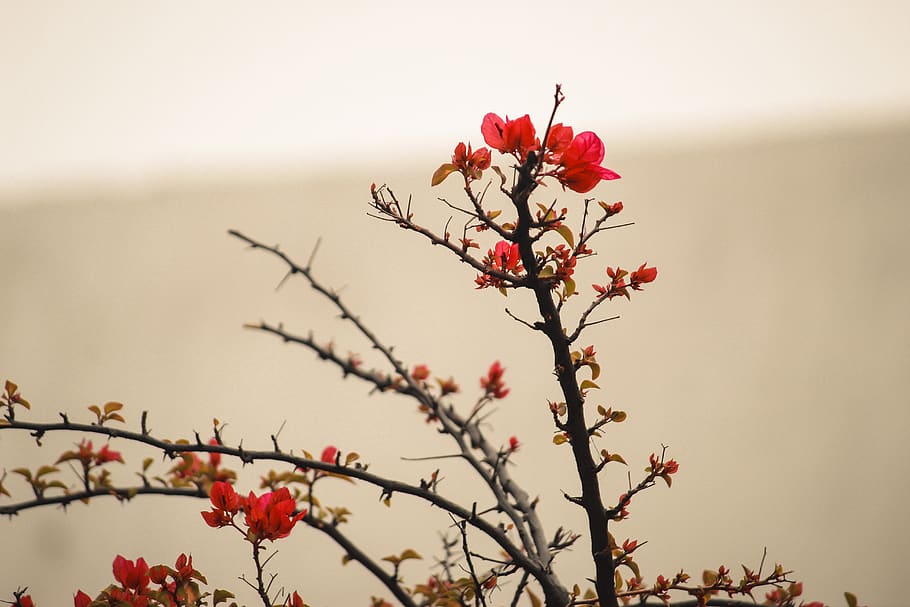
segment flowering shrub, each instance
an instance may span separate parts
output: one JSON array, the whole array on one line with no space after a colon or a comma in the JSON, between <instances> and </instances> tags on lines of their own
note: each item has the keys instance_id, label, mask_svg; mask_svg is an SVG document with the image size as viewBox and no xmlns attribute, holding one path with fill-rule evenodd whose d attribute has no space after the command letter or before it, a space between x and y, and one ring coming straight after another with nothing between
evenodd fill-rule
<instances>
[{"instance_id":1,"label":"flowering shrub","mask_svg":"<svg viewBox=\"0 0 910 607\"><path fill-rule=\"evenodd\" d=\"M544 523L536 512L537 501L511 477L508 464L522 456L519 437L494 438L484 406L510 396L504 364L495 359L480 378L476 400L463 403L460 386L453 377L435 376L426 363L406 364L329 288L284 252L233 230L229 234L275 258L327 299L383 358L383 368L366 368L357 354L339 355L333 347L265 322L245 326L308 349L355 381L410 399L430 427L451 442L496 506L481 511L440 488L439 469L413 483L369 471L359 456L326 445L319 455L285 453L272 436L272 449L253 450L225 443L217 420L210 440L167 440L150 433L143 413L139 428L128 429L120 402L89 407L88 423L62 414L62 423L19 418L33 407L13 381L7 380L0 398L1 430L30 432L39 444L47 433L79 433L82 441L49 464L11 470L34 498L0 505L0 514L19 514L31 508L111 497L124 501L150 494L209 500L200 517L211 530L232 529L249 547L255 576L242 579L263 606L304 606L302 595L278 583L263 554L279 541L307 541L300 528L327 536L385 587L391 599L406 607L444 607L499 604L557 607L668 603L680 596L684 605L764 605L819 607L819 602L802 602L803 587L782 565L746 567L738 578L725 565L703 571L699 581L687 573L645 575L634 558L646 541L615 535L637 495L662 481L669 488L681 465L663 449L651 453L646 465L629 465L623 455L596 447L593 441L627 419L627 412L597 403L601 367L594 344L580 342L595 326L611 318L596 317L610 300L644 290L658 278L658 269L643 262L630 272L615 264L604 267L608 281L581 288L575 281L577 264L594 258L593 239L618 225L611 220L624 210L623 203L588 198L561 208L537 200L537 189L550 183L579 194L620 176L603 164L606 149L598 135L553 121L564 99L557 86L551 117L541 134L528 114L515 119L488 113L479 128L487 147L475 148L461 141L430 179L435 187L457 172L462 178L466 205L449 205L464 217L460 237L435 233L419 223L388 187L371 185L369 203L374 217L400 227L443 248L473 269L475 287L531 297L540 316L532 320L512 318L547 339L560 400L541 404L536 413L553 427L553 447L570 451L578 486L574 495L556 496L580 507L587 522L586 536ZM387 507L396 495L411 496L450 515L453 532L443 538L438 566L416 576L404 565L422 558L413 548L381 558L365 553L345 531L351 511L319 500L319 491L325 481L355 482L378 488ZM211 588L190 555L180 553L173 566L115 555L112 570L115 583L94 592L75 591L75 607L237 605L230 590ZM153 457L142 461L137 485L115 479L115 473L128 464L107 440L142 444L171 460L170 467L156 472ZM564 582L558 569L561 552L583 543L591 557L591 569ZM619 496L607 500L600 484L602 475L623 466L642 471ZM257 492L236 489L237 475L226 463L267 465ZM493 554L473 547L468 532L484 535L498 550ZM513 219L505 219L486 194L493 183ZM12 591L11 605L31 607L34 602L25 588ZM565 305L572 299L586 301L574 317ZM11 498L5 473L0 479L0 494ZM380 607L392 604L380 596L363 603ZM69 461L75 483L56 466ZM847 593L847 604L856 607L856 598ZM285 573L281 584L294 585Z\"/></svg>"}]
</instances>

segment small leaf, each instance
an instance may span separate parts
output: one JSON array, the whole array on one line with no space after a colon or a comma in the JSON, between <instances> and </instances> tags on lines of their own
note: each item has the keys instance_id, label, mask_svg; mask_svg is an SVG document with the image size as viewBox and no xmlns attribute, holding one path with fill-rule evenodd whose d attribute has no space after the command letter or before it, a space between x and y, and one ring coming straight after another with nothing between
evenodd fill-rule
<instances>
[{"instance_id":1,"label":"small leaf","mask_svg":"<svg viewBox=\"0 0 910 607\"><path fill-rule=\"evenodd\" d=\"M526 594L527 592L532 607L542 607L542 603L540 598L533 593L530 588L526 588Z\"/></svg>"},{"instance_id":2,"label":"small leaf","mask_svg":"<svg viewBox=\"0 0 910 607\"><path fill-rule=\"evenodd\" d=\"M588 380L583 380L580 386L580 390L584 391L590 389L599 389L599 386L595 382Z\"/></svg>"},{"instance_id":3,"label":"small leaf","mask_svg":"<svg viewBox=\"0 0 910 607\"><path fill-rule=\"evenodd\" d=\"M704 570L702 576L703 582L706 586L710 586L714 584L718 580L718 576L717 572L709 570Z\"/></svg>"},{"instance_id":4,"label":"small leaf","mask_svg":"<svg viewBox=\"0 0 910 607\"><path fill-rule=\"evenodd\" d=\"M458 170L455 164L449 163L445 163L440 166L433 174L431 181L431 186L436 186L443 182L450 174Z\"/></svg>"},{"instance_id":5,"label":"small leaf","mask_svg":"<svg viewBox=\"0 0 910 607\"><path fill-rule=\"evenodd\" d=\"M574 240L574 234L571 229L566 224L562 224L555 228L555 231L560 234L567 243L574 249L575 245Z\"/></svg>"},{"instance_id":6,"label":"small leaf","mask_svg":"<svg viewBox=\"0 0 910 607\"><path fill-rule=\"evenodd\" d=\"M857 597L853 593L849 592L845 592L844 594L848 607L857 607L858 603Z\"/></svg>"},{"instance_id":7,"label":"small leaf","mask_svg":"<svg viewBox=\"0 0 910 607\"><path fill-rule=\"evenodd\" d=\"M125 422L125 420L120 414L116 413L112 413L112 414L106 416L108 420L112 420L121 422Z\"/></svg>"},{"instance_id":8,"label":"small leaf","mask_svg":"<svg viewBox=\"0 0 910 607\"><path fill-rule=\"evenodd\" d=\"M557 445L560 445L565 443L569 440L567 438L563 433L559 433L553 436L553 443Z\"/></svg>"},{"instance_id":9,"label":"small leaf","mask_svg":"<svg viewBox=\"0 0 910 607\"><path fill-rule=\"evenodd\" d=\"M38 478L47 474L53 473L58 471L58 468L48 465L42 465L37 471L35 477Z\"/></svg>"},{"instance_id":10,"label":"small leaf","mask_svg":"<svg viewBox=\"0 0 910 607\"><path fill-rule=\"evenodd\" d=\"M117 411L123 408L124 404L117 402L109 402L104 405L104 413L107 414Z\"/></svg>"},{"instance_id":11,"label":"small leaf","mask_svg":"<svg viewBox=\"0 0 910 607\"><path fill-rule=\"evenodd\" d=\"M92 412L97 416L100 420L101 415L101 411L99 407L96 405L92 405L87 408Z\"/></svg>"},{"instance_id":12,"label":"small leaf","mask_svg":"<svg viewBox=\"0 0 910 607\"><path fill-rule=\"evenodd\" d=\"M17 391L18 385L10 380L5 380L5 391L11 396Z\"/></svg>"},{"instance_id":13,"label":"small leaf","mask_svg":"<svg viewBox=\"0 0 910 607\"><path fill-rule=\"evenodd\" d=\"M399 557L400 561L411 559L421 560L422 558L417 552L412 549L406 549Z\"/></svg>"},{"instance_id":14,"label":"small leaf","mask_svg":"<svg viewBox=\"0 0 910 607\"><path fill-rule=\"evenodd\" d=\"M601 417L607 417L607 410L602 406L604 405L598 405L596 409L598 413Z\"/></svg>"},{"instance_id":15,"label":"small leaf","mask_svg":"<svg viewBox=\"0 0 910 607\"><path fill-rule=\"evenodd\" d=\"M619 423L623 422L627 417L626 412L622 411L615 411L610 415L610 419L612 422Z\"/></svg>"},{"instance_id":16,"label":"small leaf","mask_svg":"<svg viewBox=\"0 0 910 607\"><path fill-rule=\"evenodd\" d=\"M343 565L347 565L351 560L353 560L351 556L347 553L342 556L342 563Z\"/></svg>"},{"instance_id":17,"label":"small leaf","mask_svg":"<svg viewBox=\"0 0 910 607\"><path fill-rule=\"evenodd\" d=\"M576 284L574 280L570 278L566 278L564 281L565 285L564 292L565 298L570 297L575 294L576 290Z\"/></svg>"},{"instance_id":18,"label":"small leaf","mask_svg":"<svg viewBox=\"0 0 910 607\"><path fill-rule=\"evenodd\" d=\"M359 454L355 452L351 452L346 455L345 460L345 465L348 465L359 459Z\"/></svg>"},{"instance_id":19,"label":"small leaf","mask_svg":"<svg viewBox=\"0 0 910 607\"><path fill-rule=\"evenodd\" d=\"M628 465L621 455L620 455L616 453L612 453L614 454L610 454L609 461L614 461L619 462L625 465Z\"/></svg>"},{"instance_id":20,"label":"small leaf","mask_svg":"<svg viewBox=\"0 0 910 607\"><path fill-rule=\"evenodd\" d=\"M596 380L599 376L601 372L601 368L599 364L593 362L588 364L588 365L591 370L592 375L591 379Z\"/></svg>"},{"instance_id":21,"label":"small leaf","mask_svg":"<svg viewBox=\"0 0 910 607\"><path fill-rule=\"evenodd\" d=\"M225 602L231 598L235 598L234 594L226 590L216 589L213 594L213 605L216 606L220 603Z\"/></svg>"}]
</instances>

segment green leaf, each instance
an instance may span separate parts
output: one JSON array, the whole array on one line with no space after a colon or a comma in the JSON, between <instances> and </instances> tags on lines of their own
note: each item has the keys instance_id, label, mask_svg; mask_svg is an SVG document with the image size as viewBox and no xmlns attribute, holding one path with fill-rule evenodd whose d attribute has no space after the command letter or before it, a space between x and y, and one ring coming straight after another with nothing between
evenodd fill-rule
<instances>
[{"instance_id":1,"label":"green leaf","mask_svg":"<svg viewBox=\"0 0 910 607\"><path fill-rule=\"evenodd\" d=\"M449 163L444 163L434 173L431 180L431 186L436 186L443 182L450 174L458 170L455 164Z\"/></svg>"},{"instance_id":2,"label":"green leaf","mask_svg":"<svg viewBox=\"0 0 910 607\"><path fill-rule=\"evenodd\" d=\"M717 580L718 576L717 572L709 570L704 570L702 576L703 582L706 586L710 586L714 584Z\"/></svg>"},{"instance_id":3,"label":"green leaf","mask_svg":"<svg viewBox=\"0 0 910 607\"><path fill-rule=\"evenodd\" d=\"M857 607L858 601L854 594L849 592L845 592L844 594L848 607Z\"/></svg>"},{"instance_id":4,"label":"green leaf","mask_svg":"<svg viewBox=\"0 0 910 607\"><path fill-rule=\"evenodd\" d=\"M601 372L601 368L599 364L591 362L593 363L588 363L588 365L591 370L592 376L591 380L596 380L599 376Z\"/></svg>"},{"instance_id":5,"label":"green leaf","mask_svg":"<svg viewBox=\"0 0 910 607\"><path fill-rule=\"evenodd\" d=\"M628 465L626 461L624 460L622 456L616 453L612 453L614 454L610 454L609 461L614 461L619 462L625 465Z\"/></svg>"},{"instance_id":6,"label":"green leaf","mask_svg":"<svg viewBox=\"0 0 910 607\"><path fill-rule=\"evenodd\" d=\"M574 249L575 245L574 240L574 234L571 229L566 224L562 224L555 228L555 231L560 234L567 243Z\"/></svg>"},{"instance_id":7,"label":"green leaf","mask_svg":"<svg viewBox=\"0 0 910 607\"><path fill-rule=\"evenodd\" d=\"M619 423L624 422L627 417L626 412L622 411L615 411L611 414L610 418L612 422Z\"/></svg>"},{"instance_id":8,"label":"green leaf","mask_svg":"<svg viewBox=\"0 0 910 607\"><path fill-rule=\"evenodd\" d=\"M218 604L226 601L231 598L235 598L234 594L226 590L216 589L213 594L213 605L218 605Z\"/></svg>"}]
</instances>

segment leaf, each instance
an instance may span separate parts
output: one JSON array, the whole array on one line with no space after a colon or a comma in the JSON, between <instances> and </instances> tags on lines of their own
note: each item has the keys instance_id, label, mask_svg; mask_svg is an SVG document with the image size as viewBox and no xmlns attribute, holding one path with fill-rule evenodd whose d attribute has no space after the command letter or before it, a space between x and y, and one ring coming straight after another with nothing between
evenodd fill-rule
<instances>
[{"instance_id":1,"label":"leaf","mask_svg":"<svg viewBox=\"0 0 910 607\"><path fill-rule=\"evenodd\" d=\"M108 420L112 420L121 422L125 422L125 420L120 414L116 413L112 413L112 414L106 416Z\"/></svg>"},{"instance_id":2,"label":"leaf","mask_svg":"<svg viewBox=\"0 0 910 607\"><path fill-rule=\"evenodd\" d=\"M58 468L48 465L42 465L37 471L35 477L38 478L47 474L53 473L58 471Z\"/></svg>"},{"instance_id":3,"label":"leaf","mask_svg":"<svg viewBox=\"0 0 910 607\"><path fill-rule=\"evenodd\" d=\"M347 553L342 556L342 563L343 565L347 565L351 560L353 560L351 556Z\"/></svg>"},{"instance_id":4,"label":"leaf","mask_svg":"<svg viewBox=\"0 0 910 607\"><path fill-rule=\"evenodd\" d=\"M109 402L104 405L104 413L107 414L117 411L123 408L124 404L117 402Z\"/></svg>"},{"instance_id":5,"label":"leaf","mask_svg":"<svg viewBox=\"0 0 910 607\"><path fill-rule=\"evenodd\" d=\"M592 375L591 379L596 380L599 376L601 372L601 368L599 364L594 362L587 364L591 370Z\"/></svg>"},{"instance_id":6,"label":"leaf","mask_svg":"<svg viewBox=\"0 0 910 607\"><path fill-rule=\"evenodd\" d=\"M714 584L718 580L718 576L717 572L709 570L704 570L702 576L703 582L706 586L710 586Z\"/></svg>"},{"instance_id":7,"label":"leaf","mask_svg":"<svg viewBox=\"0 0 910 607\"><path fill-rule=\"evenodd\" d=\"M410 559L421 560L422 558L417 552L412 549L407 549L403 551L399 557L399 560L402 561Z\"/></svg>"},{"instance_id":8,"label":"leaf","mask_svg":"<svg viewBox=\"0 0 910 607\"><path fill-rule=\"evenodd\" d=\"M350 464L359 459L359 454L355 452L351 452L346 455L345 460L345 464L346 466Z\"/></svg>"},{"instance_id":9,"label":"leaf","mask_svg":"<svg viewBox=\"0 0 910 607\"><path fill-rule=\"evenodd\" d=\"M526 594L527 592L532 607L542 607L542 603L539 597L532 592L530 588L526 588Z\"/></svg>"},{"instance_id":10,"label":"leaf","mask_svg":"<svg viewBox=\"0 0 910 607\"><path fill-rule=\"evenodd\" d=\"M226 601L231 598L235 598L234 594L226 590L216 589L213 594L213 605L218 605L218 604Z\"/></svg>"},{"instance_id":11,"label":"leaf","mask_svg":"<svg viewBox=\"0 0 910 607\"><path fill-rule=\"evenodd\" d=\"M590 389L599 389L599 386L595 382L588 380L583 380L580 386L580 390L584 391Z\"/></svg>"},{"instance_id":12,"label":"leaf","mask_svg":"<svg viewBox=\"0 0 910 607\"><path fill-rule=\"evenodd\" d=\"M12 472L20 475L30 482L31 482L32 478L30 470L26 468L17 468L12 470Z\"/></svg>"},{"instance_id":13,"label":"leaf","mask_svg":"<svg viewBox=\"0 0 910 607\"><path fill-rule=\"evenodd\" d=\"M619 423L624 422L627 417L626 412L622 411L615 411L610 415L610 419L612 422Z\"/></svg>"},{"instance_id":14,"label":"leaf","mask_svg":"<svg viewBox=\"0 0 910 607\"><path fill-rule=\"evenodd\" d=\"M576 284L574 280L570 278L566 278L564 281L565 285L564 292L566 299L571 296L575 294L576 290Z\"/></svg>"},{"instance_id":15,"label":"leaf","mask_svg":"<svg viewBox=\"0 0 910 607\"><path fill-rule=\"evenodd\" d=\"M602 405L598 405L596 409L599 415L603 417L607 417L608 414L606 409Z\"/></svg>"},{"instance_id":16,"label":"leaf","mask_svg":"<svg viewBox=\"0 0 910 607\"><path fill-rule=\"evenodd\" d=\"M566 443L568 439L567 439L565 435L561 433L559 433L553 436L553 443L557 445L560 445Z\"/></svg>"},{"instance_id":17,"label":"leaf","mask_svg":"<svg viewBox=\"0 0 910 607\"><path fill-rule=\"evenodd\" d=\"M95 415L99 418L101 418L101 412L100 408L96 405L92 405L87 408L92 412L96 414Z\"/></svg>"},{"instance_id":18,"label":"leaf","mask_svg":"<svg viewBox=\"0 0 910 607\"><path fill-rule=\"evenodd\" d=\"M5 380L5 389L7 393L11 396L17 391L18 385L10 380Z\"/></svg>"},{"instance_id":19,"label":"leaf","mask_svg":"<svg viewBox=\"0 0 910 607\"><path fill-rule=\"evenodd\" d=\"M560 234L567 243L574 249L575 245L574 240L574 234L571 229L566 224L562 224L555 228L555 231Z\"/></svg>"},{"instance_id":20,"label":"leaf","mask_svg":"<svg viewBox=\"0 0 910 607\"><path fill-rule=\"evenodd\" d=\"M621 455L616 453L612 453L614 454L610 454L609 461L614 461L619 462L625 465L629 465L627 463Z\"/></svg>"},{"instance_id":21,"label":"leaf","mask_svg":"<svg viewBox=\"0 0 910 607\"><path fill-rule=\"evenodd\" d=\"M844 596L847 603L848 607L857 607L858 603L857 597L853 593L849 592L844 592Z\"/></svg>"},{"instance_id":22,"label":"leaf","mask_svg":"<svg viewBox=\"0 0 910 607\"><path fill-rule=\"evenodd\" d=\"M436 186L443 182L450 174L458 170L455 164L449 163L444 163L434 172L431 181L431 186Z\"/></svg>"}]
</instances>

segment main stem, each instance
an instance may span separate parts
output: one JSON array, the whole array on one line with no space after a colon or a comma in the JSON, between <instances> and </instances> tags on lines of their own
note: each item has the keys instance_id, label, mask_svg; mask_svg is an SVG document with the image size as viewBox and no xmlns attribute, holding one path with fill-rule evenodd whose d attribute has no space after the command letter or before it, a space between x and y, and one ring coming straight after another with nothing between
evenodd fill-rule
<instances>
[{"instance_id":1,"label":"main stem","mask_svg":"<svg viewBox=\"0 0 910 607\"><path fill-rule=\"evenodd\" d=\"M566 429L568 433L581 486L581 504L585 511L588 522L592 556L596 573L595 585L600 607L618 607L618 600L615 592L613 559L608 539L608 520L601 496L596 465L590 449L588 431L584 413L584 400L579 387L570 351L570 346L551 292L550 285L537 278L536 260L530 237L530 227L532 223L529 200L531 194L536 187L535 170L536 159L533 152L519 170L519 179L512 191L512 200L516 208L518 216L515 232L515 240L518 244L524 266L528 274L530 286L534 291L542 321L541 330L548 337L553 350L555 371L566 403L567 413Z\"/></svg>"}]
</instances>

